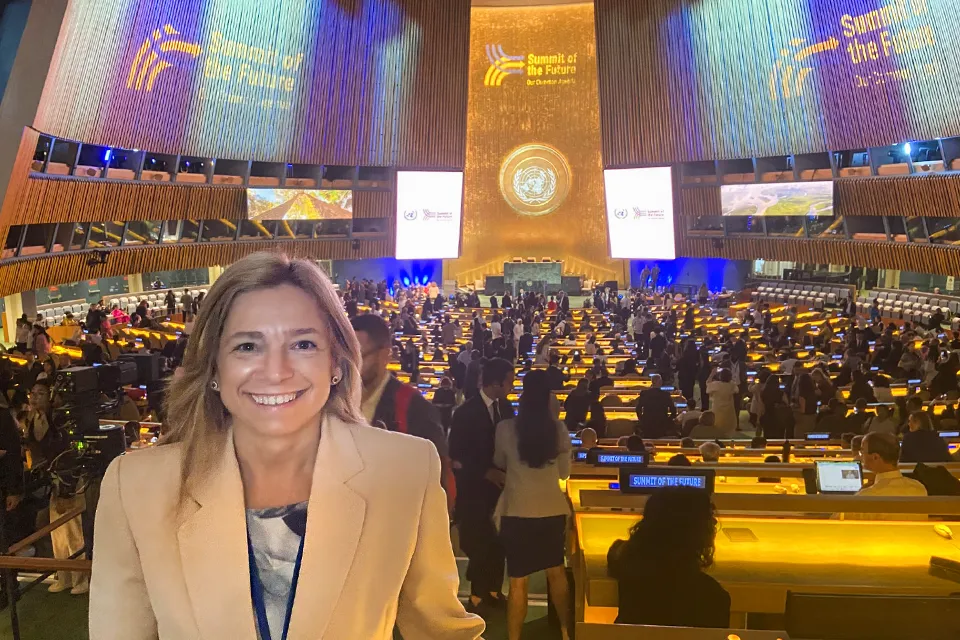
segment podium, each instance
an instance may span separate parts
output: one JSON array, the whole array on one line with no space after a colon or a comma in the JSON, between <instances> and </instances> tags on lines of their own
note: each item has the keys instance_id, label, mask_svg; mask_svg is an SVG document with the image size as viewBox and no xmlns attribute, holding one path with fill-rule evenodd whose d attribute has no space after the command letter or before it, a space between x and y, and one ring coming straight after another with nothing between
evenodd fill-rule
<instances>
[{"instance_id":1,"label":"podium","mask_svg":"<svg viewBox=\"0 0 960 640\"><path fill-rule=\"evenodd\" d=\"M504 286L515 295L520 290L540 292L547 294L554 293L562 287L562 262L542 262L538 263L530 262L509 262L504 264Z\"/></svg>"}]
</instances>

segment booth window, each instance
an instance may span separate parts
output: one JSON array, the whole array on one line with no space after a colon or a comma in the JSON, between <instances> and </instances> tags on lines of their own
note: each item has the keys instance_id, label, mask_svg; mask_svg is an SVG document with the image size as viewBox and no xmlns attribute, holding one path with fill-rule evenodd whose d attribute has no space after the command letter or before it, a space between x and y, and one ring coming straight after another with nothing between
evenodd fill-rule
<instances>
[{"instance_id":1,"label":"booth window","mask_svg":"<svg viewBox=\"0 0 960 640\"><path fill-rule=\"evenodd\" d=\"M697 216L689 218L689 231L695 234L708 235L715 235L722 234L724 229L722 216Z\"/></svg>"},{"instance_id":2,"label":"booth window","mask_svg":"<svg viewBox=\"0 0 960 640\"><path fill-rule=\"evenodd\" d=\"M16 257L17 253L25 228L23 225L17 225L9 228L7 235L4 249L1 258L6 259Z\"/></svg>"},{"instance_id":3,"label":"booth window","mask_svg":"<svg viewBox=\"0 0 960 640\"><path fill-rule=\"evenodd\" d=\"M772 236L783 236L801 238L805 237L803 221L805 216L766 216L765 219L768 234Z\"/></svg>"},{"instance_id":4,"label":"booth window","mask_svg":"<svg viewBox=\"0 0 960 640\"><path fill-rule=\"evenodd\" d=\"M953 245L960 244L960 218L952 217L926 217L926 223L930 241L937 244L944 244Z\"/></svg>"},{"instance_id":5,"label":"booth window","mask_svg":"<svg viewBox=\"0 0 960 640\"><path fill-rule=\"evenodd\" d=\"M829 217L831 216L808 216L807 221L808 236L812 238L846 238L843 216Z\"/></svg>"},{"instance_id":6,"label":"booth window","mask_svg":"<svg viewBox=\"0 0 960 640\"><path fill-rule=\"evenodd\" d=\"M763 235L765 232L763 218L759 216L726 216L724 219L727 234L756 234Z\"/></svg>"},{"instance_id":7,"label":"booth window","mask_svg":"<svg viewBox=\"0 0 960 640\"><path fill-rule=\"evenodd\" d=\"M70 222L68 223L59 223L56 230L54 242L51 248L51 252L57 253L69 250L76 225L76 223Z\"/></svg>"},{"instance_id":8,"label":"booth window","mask_svg":"<svg viewBox=\"0 0 960 640\"><path fill-rule=\"evenodd\" d=\"M164 244L168 244L177 243L179 240L179 234L181 223L181 221L173 220L167 220L162 225L162 233L161 242Z\"/></svg>"},{"instance_id":9,"label":"booth window","mask_svg":"<svg viewBox=\"0 0 960 640\"><path fill-rule=\"evenodd\" d=\"M236 239L237 226L237 222L224 219L217 219L213 220L204 220L201 242L228 242Z\"/></svg>"},{"instance_id":10,"label":"booth window","mask_svg":"<svg viewBox=\"0 0 960 640\"><path fill-rule=\"evenodd\" d=\"M889 229L890 239L896 242L908 242L907 234L904 222L904 218L900 216L886 216L885 218Z\"/></svg>"},{"instance_id":11,"label":"booth window","mask_svg":"<svg viewBox=\"0 0 960 640\"><path fill-rule=\"evenodd\" d=\"M242 220L240 228L240 240L261 240L274 238L275 234L276 221L263 221L265 222L246 220Z\"/></svg>"},{"instance_id":12,"label":"booth window","mask_svg":"<svg viewBox=\"0 0 960 640\"><path fill-rule=\"evenodd\" d=\"M925 243L929 242L923 217L917 216L905 217L905 225L907 234L911 242Z\"/></svg>"},{"instance_id":13,"label":"booth window","mask_svg":"<svg viewBox=\"0 0 960 640\"><path fill-rule=\"evenodd\" d=\"M321 220L317 221L316 234L317 237L348 237L352 228L352 220L344 220L332 219L330 220Z\"/></svg>"},{"instance_id":14,"label":"booth window","mask_svg":"<svg viewBox=\"0 0 960 640\"><path fill-rule=\"evenodd\" d=\"M54 234L56 230L56 224L32 224L27 226L22 247L19 253L19 257L30 256L40 254L47 253L52 242Z\"/></svg>"},{"instance_id":15,"label":"booth window","mask_svg":"<svg viewBox=\"0 0 960 640\"><path fill-rule=\"evenodd\" d=\"M183 243L193 243L199 241L199 222L195 220L184 220L182 222L180 239L179 241Z\"/></svg>"},{"instance_id":16,"label":"booth window","mask_svg":"<svg viewBox=\"0 0 960 640\"><path fill-rule=\"evenodd\" d=\"M157 221L129 221L127 225L126 233L124 237L124 246L152 245L157 244L160 231L161 223Z\"/></svg>"},{"instance_id":17,"label":"booth window","mask_svg":"<svg viewBox=\"0 0 960 640\"><path fill-rule=\"evenodd\" d=\"M878 216L846 216L846 222L850 236L853 240L870 241L888 241L887 231L882 217Z\"/></svg>"},{"instance_id":18,"label":"booth window","mask_svg":"<svg viewBox=\"0 0 960 640\"><path fill-rule=\"evenodd\" d=\"M90 223L76 223L70 244L70 250L81 250L86 248L89 234Z\"/></svg>"}]
</instances>

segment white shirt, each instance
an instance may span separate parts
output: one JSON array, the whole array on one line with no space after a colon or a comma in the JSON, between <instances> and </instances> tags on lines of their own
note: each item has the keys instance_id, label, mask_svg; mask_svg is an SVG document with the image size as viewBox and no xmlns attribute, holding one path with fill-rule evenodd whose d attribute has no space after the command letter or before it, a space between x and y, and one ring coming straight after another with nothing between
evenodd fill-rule
<instances>
[{"instance_id":1,"label":"white shirt","mask_svg":"<svg viewBox=\"0 0 960 640\"><path fill-rule=\"evenodd\" d=\"M904 477L899 470L877 473L873 484L860 490L856 495L873 496L928 496L927 491L924 485L918 481Z\"/></svg>"},{"instance_id":2,"label":"white shirt","mask_svg":"<svg viewBox=\"0 0 960 640\"><path fill-rule=\"evenodd\" d=\"M495 321L491 323L492 337L495 339L501 337L501 324Z\"/></svg>"},{"instance_id":3,"label":"white shirt","mask_svg":"<svg viewBox=\"0 0 960 640\"><path fill-rule=\"evenodd\" d=\"M876 416L874 416L868 419L865 430L868 433L881 433L896 434L897 423L893 418L881 419Z\"/></svg>"},{"instance_id":4,"label":"white shirt","mask_svg":"<svg viewBox=\"0 0 960 640\"><path fill-rule=\"evenodd\" d=\"M494 414L493 407L495 400L487 397L481 388L480 395L484 402L491 419L491 421L496 427L496 422Z\"/></svg>"},{"instance_id":5,"label":"white shirt","mask_svg":"<svg viewBox=\"0 0 960 640\"><path fill-rule=\"evenodd\" d=\"M923 484L915 480L905 478L899 470L877 473L871 486L862 488L856 495L861 496L900 496L912 497L928 496L927 491ZM842 518L848 520L863 520L922 521L928 520L928 515L921 514L845 513Z\"/></svg>"},{"instance_id":6,"label":"white shirt","mask_svg":"<svg viewBox=\"0 0 960 640\"><path fill-rule=\"evenodd\" d=\"M523 326L521 322L517 322L514 326L513 331L513 337L515 341L519 341L520 337L522 336L523 330Z\"/></svg>"},{"instance_id":7,"label":"white shirt","mask_svg":"<svg viewBox=\"0 0 960 640\"><path fill-rule=\"evenodd\" d=\"M378 405L390 377L390 373L385 373L381 381L365 400L362 400L361 408L364 418L372 425L377 405Z\"/></svg>"}]
</instances>

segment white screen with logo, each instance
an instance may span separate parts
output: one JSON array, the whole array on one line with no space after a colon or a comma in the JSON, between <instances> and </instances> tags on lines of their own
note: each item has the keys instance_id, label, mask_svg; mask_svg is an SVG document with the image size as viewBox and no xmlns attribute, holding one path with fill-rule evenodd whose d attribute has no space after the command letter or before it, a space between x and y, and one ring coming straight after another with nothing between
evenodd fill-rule
<instances>
[{"instance_id":1,"label":"white screen with logo","mask_svg":"<svg viewBox=\"0 0 960 640\"><path fill-rule=\"evenodd\" d=\"M821 493L857 493L862 487L862 474L859 462L848 462L816 461L817 487Z\"/></svg>"},{"instance_id":2,"label":"white screen with logo","mask_svg":"<svg viewBox=\"0 0 960 640\"><path fill-rule=\"evenodd\" d=\"M396 254L397 259L442 259L459 257L461 216L463 189L463 172L420 172L398 171L397 177Z\"/></svg>"},{"instance_id":3,"label":"white screen with logo","mask_svg":"<svg viewBox=\"0 0 960 640\"><path fill-rule=\"evenodd\" d=\"M676 258L672 175L670 167L604 170L607 218L611 258L672 260Z\"/></svg>"}]
</instances>

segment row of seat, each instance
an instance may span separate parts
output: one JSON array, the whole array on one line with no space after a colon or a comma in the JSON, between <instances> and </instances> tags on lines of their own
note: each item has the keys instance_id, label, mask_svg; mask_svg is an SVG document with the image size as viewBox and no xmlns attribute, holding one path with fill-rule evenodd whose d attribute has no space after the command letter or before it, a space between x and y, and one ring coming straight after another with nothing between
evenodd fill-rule
<instances>
[{"instance_id":1,"label":"row of seat","mask_svg":"<svg viewBox=\"0 0 960 640\"><path fill-rule=\"evenodd\" d=\"M243 176L224 174L216 174L209 176L205 173L179 172L175 174L165 171L150 170L145 168L141 173L140 181L185 183L261 187L318 188L318 181L313 178L287 178L283 180L275 176L249 176L245 181ZM65 163L49 162L46 168L46 175L73 176L87 178L105 178L115 180L136 180L136 174L133 170L110 167L105 169L99 166L78 165L71 174L71 166ZM354 186L353 181L345 179L335 180L323 179L320 188L350 188ZM378 188L389 186L389 182L384 180L363 180L358 182L359 186ZM34 160L31 167L33 172L41 173L45 170L43 161Z\"/></svg>"},{"instance_id":2,"label":"row of seat","mask_svg":"<svg viewBox=\"0 0 960 640\"><path fill-rule=\"evenodd\" d=\"M145 292L141 294L119 294L103 297L107 311L115 304L128 315L134 313L140 300L146 300L149 308L156 316L156 312L166 313L166 305L165 300L166 290L159 292ZM77 321L84 320L90 304L84 301L75 301L69 303L48 305L38 308L38 312L46 319L48 325L59 325L67 313L72 313ZM205 295L208 290L204 287L185 287L195 299L201 292ZM178 308L184 289L176 289L175 292Z\"/></svg>"},{"instance_id":3,"label":"row of seat","mask_svg":"<svg viewBox=\"0 0 960 640\"><path fill-rule=\"evenodd\" d=\"M913 292L879 291L868 291L858 297L857 304L857 311L867 315L875 299L879 301L879 306L882 317L923 323L927 323L938 308L947 317L960 314L960 300L942 297L938 295Z\"/></svg>"},{"instance_id":4,"label":"row of seat","mask_svg":"<svg viewBox=\"0 0 960 640\"><path fill-rule=\"evenodd\" d=\"M762 283L753 291L752 296L755 302L781 303L791 305L802 305L817 309L822 309L826 306L835 306L843 299L849 296L849 289L845 287L808 283L771 281Z\"/></svg>"},{"instance_id":5,"label":"row of seat","mask_svg":"<svg viewBox=\"0 0 960 640\"><path fill-rule=\"evenodd\" d=\"M825 181L833 179L833 170L828 168L801 170L796 176L792 169L764 172L759 175L759 182L766 183L804 181ZM714 174L704 175L683 175L682 184L745 184L758 182L757 174L753 172L742 173L730 173L719 176ZM912 172L909 163L894 163L877 166L876 176L908 175ZM871 166L857 166L838 169L838 178L854 178L871 177L873 174ZM918 174L942 172L947 170L943 161L913 162L913 173ZM960 159L953 159L948 167L950 171L960 170Z\"/></svg>"}]
</instances>

